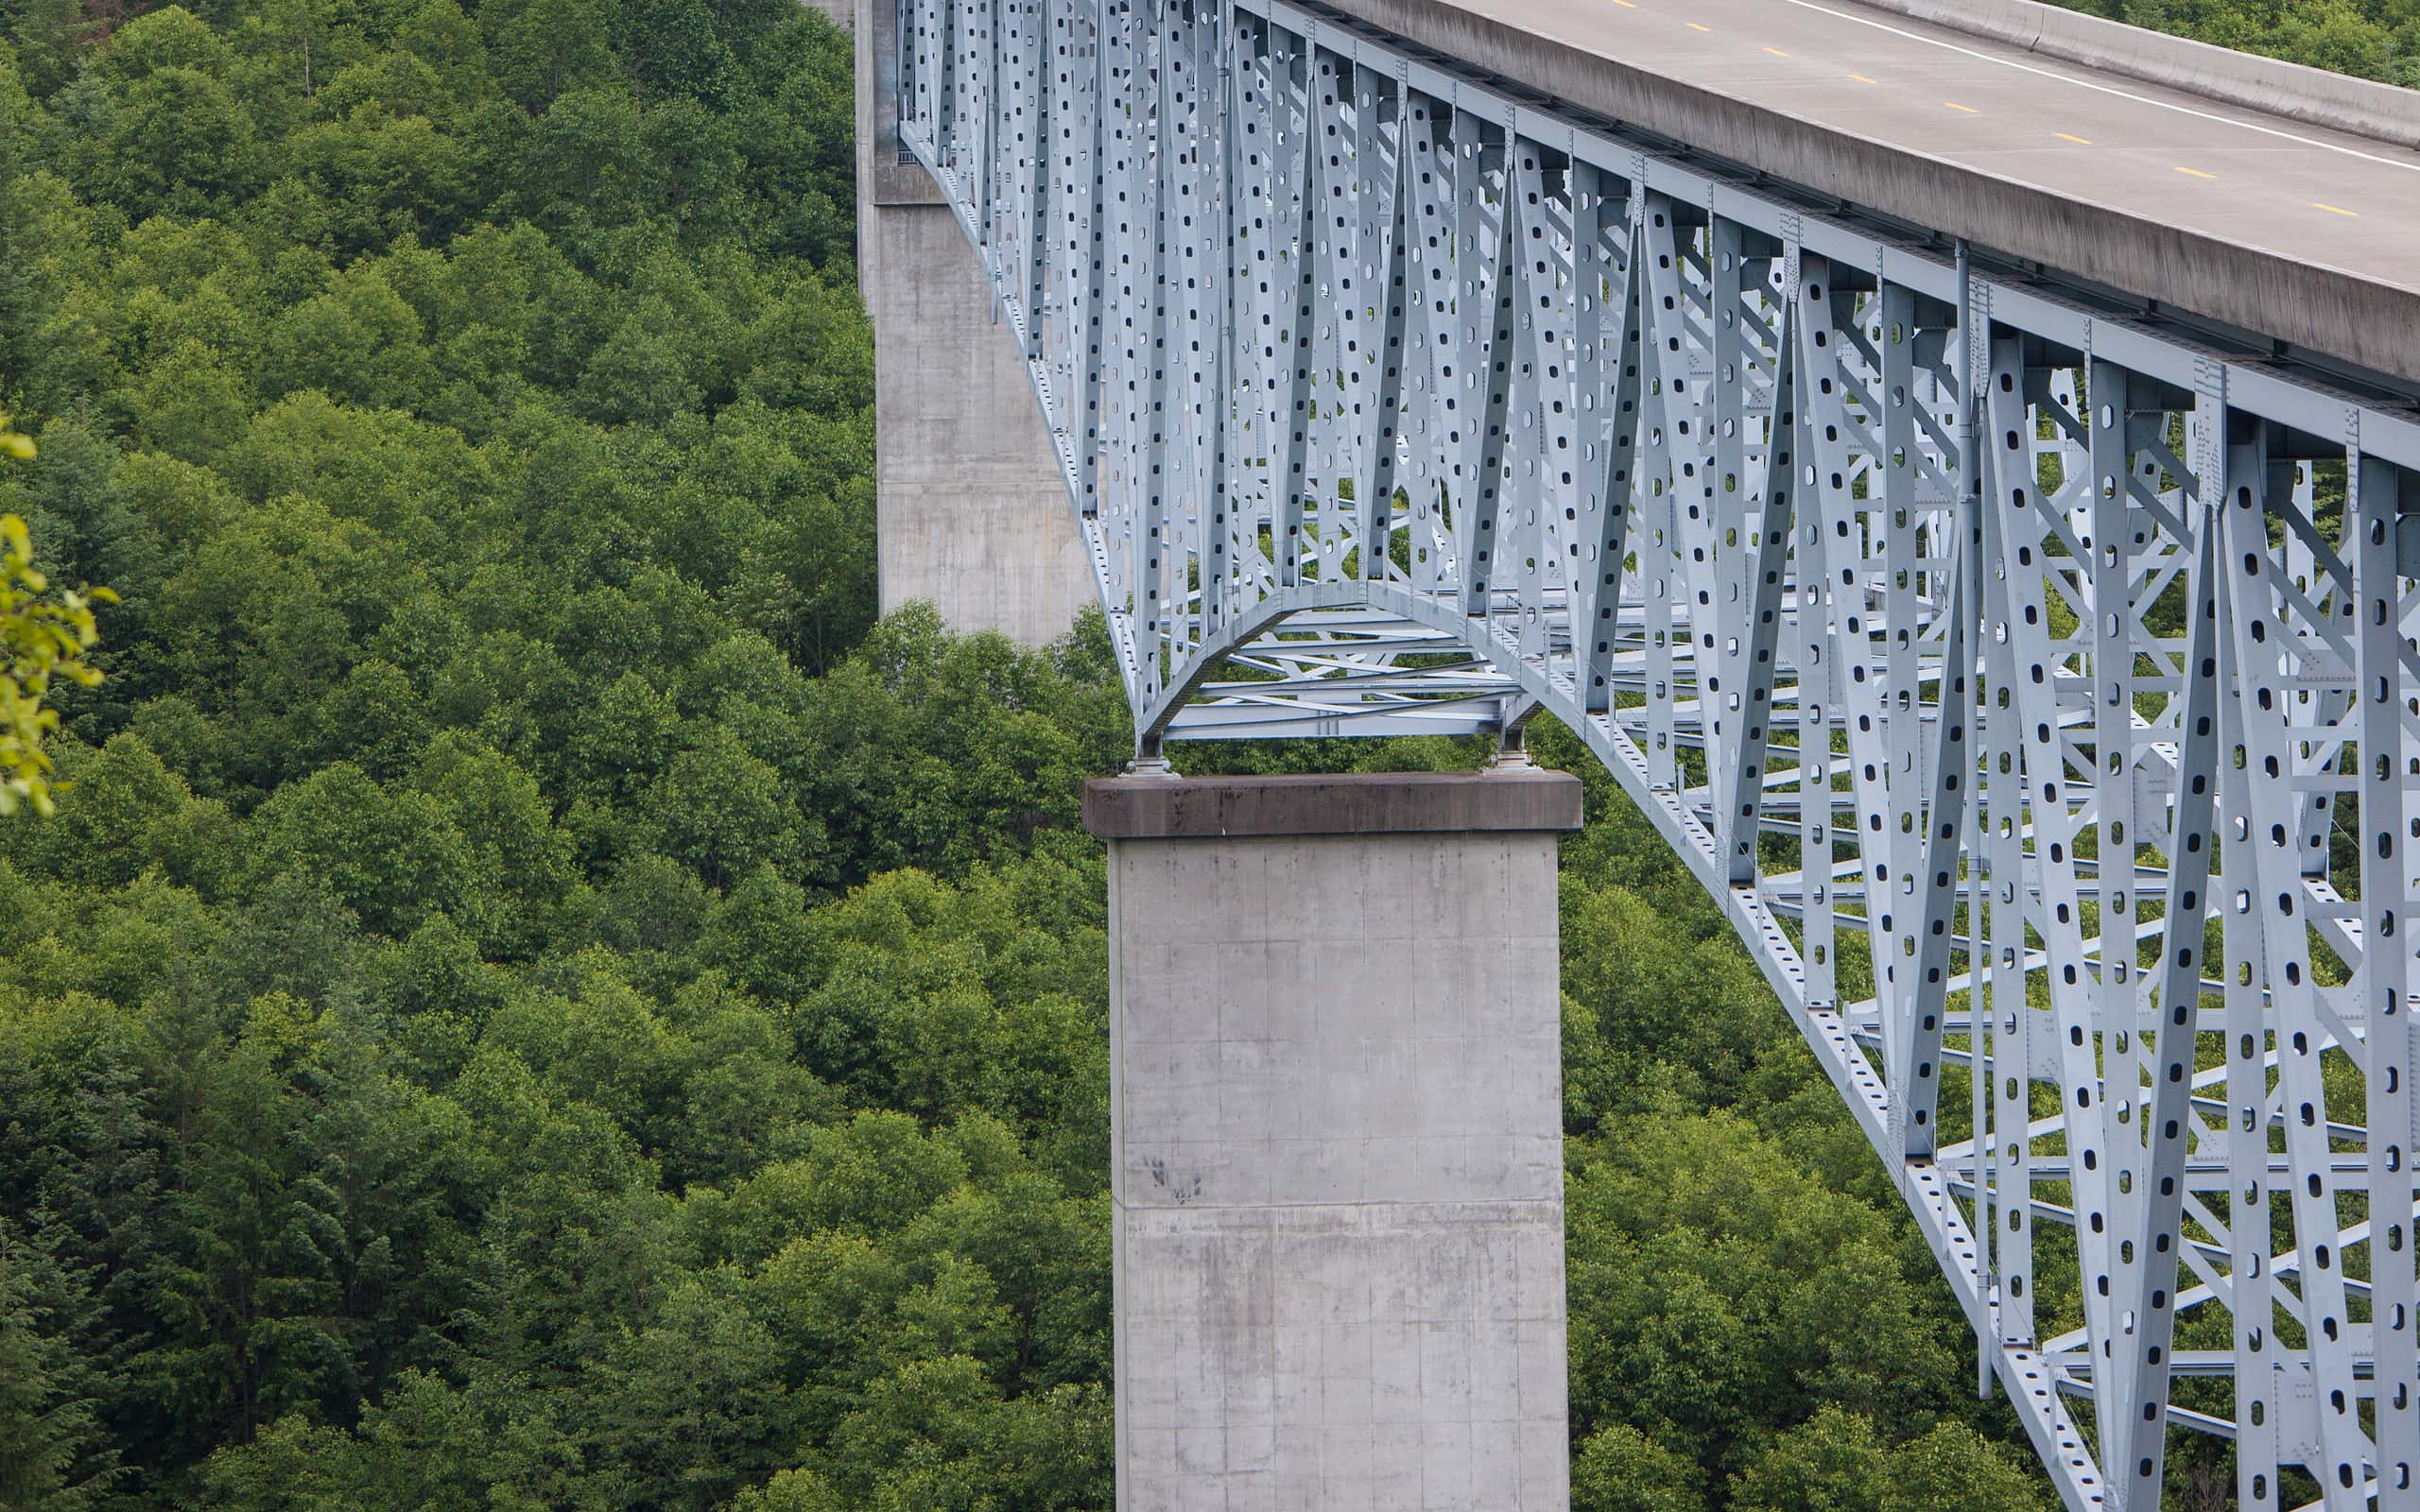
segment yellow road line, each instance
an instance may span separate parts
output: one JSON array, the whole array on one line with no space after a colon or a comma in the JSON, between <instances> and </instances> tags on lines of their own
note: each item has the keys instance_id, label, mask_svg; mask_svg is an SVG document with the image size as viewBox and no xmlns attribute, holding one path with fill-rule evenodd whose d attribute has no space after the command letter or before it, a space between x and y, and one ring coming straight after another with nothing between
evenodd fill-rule
<instances>
[{"instance_id":1,"label":"yellow road line","mask_svg":"<svg viewBox=\"0 0 2420 1512\"><path fill-rule=\"evenodd\" d=\"M2214 180L2216 175L2182 165L2175 165L2174 170L2179 173L2204 180Z\"/></svg>"},{"instance_id":2,"label":"yellow road line","mask_svg":"<svg viewBox=\"0 0 2420 1512\"><path fill-rule=\"evenodd\" d=\"M1763 46L1762 51L1778 58L1787 58L1790 56L1788 52L1772 46Z\"/></svg>"},{"instance_id":3,"label":"yellow road line","mask_svg":"<svg viewBox=\"0 0 2420 1512\"><path fill-rule=\"evenodd\" d=\"M2073 144L2084 146L2094 145L2089 140L2065 132L2053 132L2054 136Z\"/></svg>"},{"instance_id":4,"label":"yellow road line","mask_svg":"<svg viewBox=\"0 0 2420 1512\"><path fill-rule=\"evenodd\" d=\"M2314 202L2314 207L2339 215L2354 218L2359 218L2359 213L2324 202Z\"/></svg>"},{"instance_id":5,"label":"yellow road line","mask_svg":"<svg viewBox=\"0 0 2420 1512\"><path fill-rule=\"evenodd\" d=\"M1944 101L1943 104L1947 108L1965 113L1980 113L1978 109L1952 101Z\"/></svg>"},{"instance_id":6,"label":"yellow road line","mask_svg":"<svg viewBox=\"0 0 2420 1512\"><path fill-rule=\"evenodd\" d=\"M1711 32L1712 27L1693 22L1685 24L1691 28L1703 32Z\"/></svg>"},{"instance_id":7,"label":"yellow road line","mask_svg":"<svg viewBox=\"0 0 2420 1512\"><path fill-rule=\"evenodd\" d=\"M1878 80L1858 74L1850 74L1848 77L1857 81L1871 85L1878 84Z\"/></svg>"}]
</instances>

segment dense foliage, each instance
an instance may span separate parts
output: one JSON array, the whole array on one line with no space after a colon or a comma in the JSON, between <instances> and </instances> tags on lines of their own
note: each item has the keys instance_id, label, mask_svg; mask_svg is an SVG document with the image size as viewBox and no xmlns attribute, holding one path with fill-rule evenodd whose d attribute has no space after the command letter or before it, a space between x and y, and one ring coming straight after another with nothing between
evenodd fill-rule
<instances>
[{"instance_id":1,"label":"dense foliage","mask_svg":"<svg viewBox=\"0 0 2420 1512\"><path fill-rule=\"evenodd\" d=\"M1119 760L1128 731L1097 620L1046 655L944 634L926 613L872 621L870 343L852 285L846 43L784 0L247 0L129 15L89 0L7 0L0 86L0 398L41 444L0 478L55 580L110 582L102 686L68 692L58 815L0 827L0 1507L1022 1511L1110 1505L1104 874L1074 820L1079 780ZM1575 1478L1583 1512L2034 1507L2042 1495L2000 1413L1972 1400L1970 1347L1924 1251L1790 1028L1686 877L1593 769L1591 831L1569 848L1564 883ZM1238 752L1229 760L1383 766L1475 760L1458 745ZM1548 760L1589 765L1551 730Z\"/></svg>"},{"instance_id":2,"label":"dense foliage","mask_svg":"<svg viewBox=\"0 0 2420 1512\"><path fill-rule=\"evenodd\" d=\"M35 561L29 530L20 516L0 512L0 819L27 808L46 816L54 811L49 783L55 764L45 747L60 724L59 711L47 703L54 682L92 687L102 678L87 658L98 636L95 604L113 602L116 596L107 589L55 589ZM0 417L0 451L14 444L20 455L31 455L31 438L5 431L5 417Z\"/></svg>"}]
</instances>

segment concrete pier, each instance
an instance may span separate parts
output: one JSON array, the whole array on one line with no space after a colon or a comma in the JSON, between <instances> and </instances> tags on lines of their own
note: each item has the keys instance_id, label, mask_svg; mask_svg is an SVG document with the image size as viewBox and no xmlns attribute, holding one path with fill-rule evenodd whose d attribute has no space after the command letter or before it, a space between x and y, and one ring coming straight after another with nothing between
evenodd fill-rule
<instances>
[{"instance_id":1,"label":"concrete pier","mask_svg":"<svg viewBox=\"0 0 2420 1512\"><path fill-rule=\"evenodd\" d=\"M990 293L976 256L929 174L898 143L898 10L885 0L855 0L858 144L858 273L875 343L878 606L885 614L911 600L929 599L954 629L998 631L1025 644L1041 644L1066 633L1080 609L1096 601L1094 582L1041 410L1007 327L993 324Z\"/></svg>"},{"instance_id":2,"label":"concrete pier","mask_svg":"<svg viewBox=\"0 0 2420 1512\"><path fill-rule=\"evenodd\" d=\"M1569 1506L1555 833L1580 823L1580 783L1567 774L1530 772L1198 780L1126 778L1087 784L1084 822L1110 844L1116 1453L1119 1512L1561 1512Z\"/></svg>"}]
</instances>

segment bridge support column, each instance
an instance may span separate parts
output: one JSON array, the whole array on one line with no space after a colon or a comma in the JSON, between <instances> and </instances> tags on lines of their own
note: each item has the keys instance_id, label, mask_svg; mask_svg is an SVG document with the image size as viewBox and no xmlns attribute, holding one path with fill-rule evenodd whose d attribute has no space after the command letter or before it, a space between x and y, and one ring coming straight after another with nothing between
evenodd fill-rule
<instances>
[{"instance_id":1,"label":"bridge support column","mask_svg":"<svg viewBox=\"0 0 2420 1512\"><path fill-rule=\"evenodd\" d=\"M1124 778L1087 784L1085 823L1109 842L1116 1438L1119 1512L1567 1508L1568 1473L1555 833L1580 823L1580 783L1566 774L1510 769L1494 773L1201 780Z\"/></svg>"},{"instance_id":2,"label":"bridge support column","mask_svg":"<svg viewBox=\"0 0 2420 1512\"><path fill-rule=\"evenodd\" d=\"M880 609L886 613L910 600L928 599L959 631L997 630L1025 644L1042 644L1065 633L1081 607L1097 601L1093 579L1046 426L1008 327L994 324L986 279L937 183L900 146L898 130L898 15L894 0L856 0L859 284L875 335L877 556Z\"/></svg>"}]
</instances>

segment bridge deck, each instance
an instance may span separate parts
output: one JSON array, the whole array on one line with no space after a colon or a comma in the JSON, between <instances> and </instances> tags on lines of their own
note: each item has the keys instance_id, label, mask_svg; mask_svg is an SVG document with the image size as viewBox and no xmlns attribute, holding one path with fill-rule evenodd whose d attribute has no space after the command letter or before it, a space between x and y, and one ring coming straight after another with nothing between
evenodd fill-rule
<instances>
[{"instance_id":1,"label":"bridge deck","mask_svg":"<svg viewBox=\"0 0 2420 1512\"><path fill-rule=\"evenodd\" d=\"M2070 63L1840 0L1332 0L1333 9L1531 87L1851 203L2044 263L2192 315L2265 333L2325 357L2420 382L2420 153Z\"/></svg>"}]
</instances>

